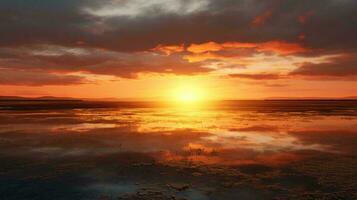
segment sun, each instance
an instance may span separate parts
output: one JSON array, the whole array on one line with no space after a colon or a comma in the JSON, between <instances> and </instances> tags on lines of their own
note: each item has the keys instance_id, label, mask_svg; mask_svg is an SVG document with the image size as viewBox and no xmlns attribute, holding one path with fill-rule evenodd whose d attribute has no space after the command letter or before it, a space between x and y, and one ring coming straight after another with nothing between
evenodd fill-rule
<instances>
[{"instance_id":1,"label":"sun","mask_svg":"<svg viewBox=\"0 0 357 200\"><path fill-rule=\"evenodd\" d=\"M189 77L183 76L185 77L179 76L181 77L176 77L167 85L167 89L163 91L164 97L166 102L178 107L193 108L200 108L204 107L212 102L216 94L212 94L213 87L211 82L204 78L200 77Z\"/></svg>"},{"instance_id":2,"label":"sun","mask_svg":"<svg viewBox=\"0 0 357 200\"><path fill-rule=\"evenodd\" d=\"M183 91L178 94L178 100L182 101L183 102L194 102L199 100L199 96L198 95L195 91L191 90L185 90L187 91Z\"/></svg>"},{"instance_id":3,"label":"sun","mask_svg":"<svg viewBox=\"0 0 357 200\"><path fill-rule=\"evenodd\" d=\"M173 99L175 101L177 101L183 103L193 103L204 100L204 94L203 90L199 88L192 85L185 85L187 86L182 86L174 90Z\"/></svg>"}]
</instances>

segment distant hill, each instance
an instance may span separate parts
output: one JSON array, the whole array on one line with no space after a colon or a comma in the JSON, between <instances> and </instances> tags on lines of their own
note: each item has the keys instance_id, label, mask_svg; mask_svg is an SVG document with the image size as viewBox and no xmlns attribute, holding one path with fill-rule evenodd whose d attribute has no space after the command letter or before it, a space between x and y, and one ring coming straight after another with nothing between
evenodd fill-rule
<instances>
[{"instance_id":1,"label":"distant hill","mask_svg":"<svg viewBox=\"0 0 357 200\"><path fill-rule=\"evenodd\" d=\"M149 102L160 101L160 98L118 98L112 97L114 98L84 98L81 100L90 101L100 101L117 102Z\"/></svg>"},{"instance_id":2,"label":"distant hill","mask_svg":"<svg viewBox=\"0 0 357 200\"><path fill-rule=\"evenodd\" d=\"M357 101L357 96L349 96L347 97L343 98L345 99L356 99Z\"/></svg>"},{"instance_id":3,"label":"distant hill","mask_svg":"<svg viewBox=\"0 0 357 200\"><path fill-rule=\"evenodd\" d=\"M58 97L48 96L44 96L42 97L38 97L34 99L43 100L80 100L82 99L78 99L69 97Z\"/></svg>"},{"instance_id":4,"label":"distant hill","mask_svg":"<svg viewBox=\"0 0 357 200\"><path fill-rule=\"evenodd\" d=\"M30 97L12 96L0 96L0 101L16 101L23 100L23 101L27 100L31 100L35 101L36 100L41 101L39 100L49 101L53 100L54 101L67 101L71 100L75 101L79 101L82 99L78 99L67 97L55 97L51 96L35 97Z\"/></svg>"},{"instance_id":5,"label":"distant hill","mask_svg":"<svg viewBox=\"0 0 357 200\"><path fill-rule=\"evenodd\" d=\"M0 101L86 101L105 102L119 102L124 101L122 102L141 101L156 101L153 99L149 99L129 98L81 98L61 97L48 96L36 97L31 97L11 96L0 96Z\"/></svg>"},{"instance_id":6,"label":"distant hill","mask_svg":"<svg viewBox=\"0 0 357 200\"><path fill-rule=\"evenodd\" d=\"M15 96L0 96L0 100L24 100L27 98Z\"/></svg>"},{"instance_id":7,"label":"distant hill","mask_svg":"<svg viewBox=\"0 0 357 200\"><path fill-rule=\"evenodd\" d=\"M263 100L357 100L357 96L349 96L347 97L339 97L341 98L335 97L270 97Z\"/></svg>"}]
</instances>

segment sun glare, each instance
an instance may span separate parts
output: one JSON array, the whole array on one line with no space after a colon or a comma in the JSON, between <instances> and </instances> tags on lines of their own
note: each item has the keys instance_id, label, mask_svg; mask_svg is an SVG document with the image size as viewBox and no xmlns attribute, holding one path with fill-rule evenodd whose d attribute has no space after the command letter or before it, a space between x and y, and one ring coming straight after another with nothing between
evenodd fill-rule
<instances>
[{"instance_id":1,"label":"sun glare","mask_svg":"<svg viewBox=\"0 0 357 200\"><path fill-rule=\"evenodd\" d=\"M179 94L179 100L185 102L193 102L198 100L198 97L196 93L192 91L183 91L182 94Z\"/></svg>"},{"instance_id":2,"label":"sun glare","mask_svg":"<svg viewBox=\"0 0 357 200\"><path fill-rule=\"evenodd\" d=\"M203 97L204 99L203 91L200 89L193 86L184 86L186 87L181 87L177 89L176 90L174 93L174 100L177 101L184 103L193 103L204 100Z\"/></svg>"}]
</instances>

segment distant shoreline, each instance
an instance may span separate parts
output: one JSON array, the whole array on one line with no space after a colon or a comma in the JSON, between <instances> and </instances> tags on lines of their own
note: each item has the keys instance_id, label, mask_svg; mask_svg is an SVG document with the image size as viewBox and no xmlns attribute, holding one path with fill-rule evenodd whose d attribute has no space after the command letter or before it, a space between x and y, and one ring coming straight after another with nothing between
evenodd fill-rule
<instances>
[{"instance_id":1,"label":"distant shoreline","mask_svg":"<svg viewBox=\"0 0 357 200\"><path fill-rule=\"evenodd\" d=\"M264 99L264 101L357 101L357 97L356 99L351 99L345 98L347 99L340 98L342 99Z\"/></svg>"},{"instance_id":2,"label":"distant shoreline","mask_svg":"<svg viewBox=\"0 0 357 200\"><path fill-rule=\"evenodd\" d=\"M60 99L0 99L0 101L35 101L35 102L39 101L43 101L47 102L47 101L55 102L58 101L56 102L60 101L73 102L83 102L86 100L76 99L71 100L67 99L62 99L64 100Z\"/></svg>"}]
</instances>

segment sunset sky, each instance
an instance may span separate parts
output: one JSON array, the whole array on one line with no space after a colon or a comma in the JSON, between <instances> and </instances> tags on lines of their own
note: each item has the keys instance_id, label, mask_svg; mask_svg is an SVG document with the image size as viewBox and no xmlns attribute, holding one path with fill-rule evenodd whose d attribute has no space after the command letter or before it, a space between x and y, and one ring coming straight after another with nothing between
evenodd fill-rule
<instances>
[{"instance_id":1,"label":"sunset sky","mask_svg":"<svg viewBox=\"0 0 357 200\"><path fill-rule=\"evenodd\" d=\"M192 93L206 99L260 99L272 97L338 97L357 96L357 0L352 0L0 0L0 96L50 96L91 98L169 99L186 92Z\"/></svg>"}]
</instances>

